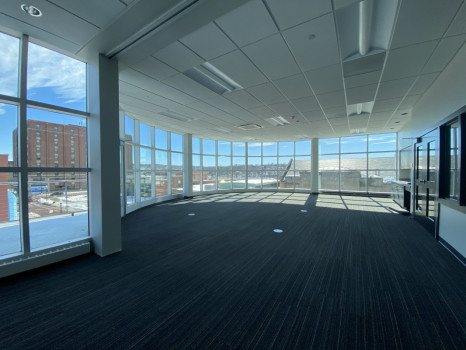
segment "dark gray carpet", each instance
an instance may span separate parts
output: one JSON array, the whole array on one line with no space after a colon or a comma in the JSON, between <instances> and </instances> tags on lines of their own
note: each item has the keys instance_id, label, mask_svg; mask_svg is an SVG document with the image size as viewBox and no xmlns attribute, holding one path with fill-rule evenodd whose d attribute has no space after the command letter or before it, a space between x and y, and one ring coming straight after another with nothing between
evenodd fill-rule
<instances>
[{"instance_id":1,"label":"dark gray carpet","mask_svg":"<svg viewBox=\"0 0 466 350\"><path fill-rule=\"evenodd\" d=\"M0 280L0 349L344 349L466 349L466 268L415 221L397 212L398 208L389 199L325 195L306 197L302 195L249 193L197 197L150 207L128 215L123 221L124 251L106 258L88 255L19 275ZM272 232L276 228L283 229L283 233Z\"/></svg>"}]
</instances>

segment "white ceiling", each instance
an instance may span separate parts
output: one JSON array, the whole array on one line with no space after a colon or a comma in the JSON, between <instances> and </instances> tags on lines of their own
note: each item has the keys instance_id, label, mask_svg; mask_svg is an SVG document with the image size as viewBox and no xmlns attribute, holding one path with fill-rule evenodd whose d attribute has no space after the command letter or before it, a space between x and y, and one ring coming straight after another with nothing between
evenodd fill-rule
<instances>
[{"instance_id":1,"label":"white ceiling","mask_svg":"<svg viewBox=\"0 0 466 350\"><path fill-rule=\"evenodd\" d=\"M399 131L410 118L412 109L462 47L466 39L466 0L398 0L394 30L387 30L390 38L388 47L350 61L344 61L351 43L358 42L358 30L349 24L358 22L357 18L341 19L344 14L355 12L349 6L358 6L358 0L228 0L98 0L30 0L43 11L43 17L33 18L21 11L20 6L24 1L10 0L0 7L0 29L28 34L33 39L85 59L98 51L120 61L120 106L126 113L152 125L180 133L191 133L195 136L229 140L291 140L303 138L348 136L353 132L377 133ZM243 88L220 96L182 73L188 69L199 66L207 61L239 84ZM371 112L349 117L350 105L375 101ZM264 119L280 115L289 121L290 125L274 127ZM188 117L191 121L183 122L158 114L169 111ZM236 126L249 123L260 124L263 128L245 131ZM381 29L376 27L381 20L377 17L371 32L380 34ZM220 133L216 128L231 130L228 134ZM341 29L341 23L349 23L347 27Z\"/></svg>"}]
</instances>

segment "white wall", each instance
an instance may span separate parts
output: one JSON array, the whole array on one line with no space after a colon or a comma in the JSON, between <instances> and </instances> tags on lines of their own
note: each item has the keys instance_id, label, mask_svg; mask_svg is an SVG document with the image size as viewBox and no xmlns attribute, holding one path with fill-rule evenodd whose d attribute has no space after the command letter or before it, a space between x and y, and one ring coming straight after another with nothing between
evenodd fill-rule
<instances>
[{"instance_id":1,"label":"white wall","mask_svg":"<svg viewBox=\"0 0 466 350\"><path fill-rule=\"evenodd\" d=\"M411 121L407 123L399 133L399 143L400 149L411 144L409 138L420 136L425 132L432 128L435 124L448 116L466 104L466 43L430 88L423 96L413 109Z\"/></svg>"},{"instance_id":2,"label":"white wall","mask_svg":"<svg viewBox=\"0 0 466 350\"><path fill-rule=\"evenodd\" d=\"M439 236L442 238L464 257L466 258L466 214L460 212L441 204L440 203L439 222Z\"/></svg>"}]
</instances>

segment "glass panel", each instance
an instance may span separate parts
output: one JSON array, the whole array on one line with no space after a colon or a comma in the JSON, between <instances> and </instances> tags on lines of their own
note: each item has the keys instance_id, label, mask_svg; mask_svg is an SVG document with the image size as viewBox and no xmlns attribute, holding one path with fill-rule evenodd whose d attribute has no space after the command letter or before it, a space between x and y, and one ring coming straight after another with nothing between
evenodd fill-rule
<instances>
[{"instance_id":1,"label":"glass panel","mask_svg":"<svg viewBox=\"0 0 466 350\"><path fill-rule=\"evenodd\" d=\"M288 171L283 171L278 173L279 188L284 189L293 189L295 185L295 174L294 170L290 170ZM295 167L293 166L290 168L292 169Z\"/></svg>"},{"instance_id":2,"label":"glass panel","mask_svg":"<svg viewBox=\"0 0 466 350\"><path fill-rule=\"evenodd\" d=\"M234 157L232 158L233 166L233 170L236 171L241 170L245 170L246 168L246 158L244 157Z\"/></svg>"},{"instance_id":3,"label":"glass panel","mask_svg":"<svg viewBox=\"0 0 466 350\"><path fill-rule=\"evenodd\" d=\"M246 172L244 171L235 171L234 169L233 174L233 179L232 188L235 189L245 189L246 187Z\"/></svg>"},{"instance_id":4,"label":"glass panel","mask_svg":"<svg viewBox=\"0 0 466 350\"><path fill-rule=\"evenodd\" d=\"M168 144L167 140L168 134L166 131L158 129L155 129L155 147L161 149L166 150L168 146Z\"/></svg>"},{"instance_id":5,"label":"glass panel","mask_svg":"<svg viewBox=\"0 0 466 350\"><path fill-rule=\"evenodd\" d=\"M156 170L167 170L168 168L168 152L164 151L157 151L159 150L155 151L155 166Z\"/></svg>"},{"instance_id":6,"label":"glass panel","mask_svg":"<svg viewBox=\"0 0 466 350\"><path fill-rule=\"evenodd\" d=\"M388 133L390 134L369 135L369 142L368 144L369 148L369 152L378 151L396 151L396 134L394 133Z\"/></svg>"},{"instance_id":7,"label":"glass panel","mask_svg":"<svg viewBox=\"0 0 466 350\"><path fill-rule=\"evenodd\" d=\"M277 170L277 157L263 157L263 169L266 173L268 171L272 171L276 172Z\"/></svg>"},{"instance_id":8,"label":"glass panel","mask_svg":"<svg viewBox=\"0 0 466 350\"><path fill-rule=\"evenodd\" d=\"M68 172L52 173L30 173L28 176L28 182L30 189L28 194L29 198L29 216L30 220L29 225L31 250L76 239L88 236L88 203L87 180L87 173L79 172L74 173ZM66 226L66 230L62 229Z\"/></svg>"},{"instance_id":9,"label":"glass panel","mask_svg":"<svg viewBox=\"0 0 466 350\"><path fill-rule=\"evenodd\" d=\"M248 170L251 171L260 171L261 169L261 157L248 157Z\"/></svg>"},{"instance_id":10,"label":"glass panel","mask_svg":"<svg viewBox=\"0 0 466 350\"><path fill-rule=\"evenodd\" d=\"M182 171L183 169L183 154L181 153L171 153L171 169L173 170Z\"/></svg>"},{"instance_id":11,"label":"glass panel","mask_svg":"<svg viewBox=\"0 0 466 350\"><path fill-rule=\"evenodd\" d=\"M340 142L341 148L341 153L367 152L367 136L354 136L350 137L347 137L341 138Z\"/></svg>"},{"instance_id":12,"label":"glass panel","mask_svg":"<svg viewBox=\"0 0 466 350\"><path fill-rule=\"evenodd\" d=\"M150 147L152 146L151 141L151 127L141 122L140 123L140 142L138 142L142 145Z\"/></svg>"},{"instance_id":13,"label":"glass panel","mask_svg":"<svg viewBox=\"0 0 466 350\"><path fill-rule=\"evenodd\" d=\"M9 172L0 172L0 256L3 255L17 253L22 251L19 220L20 218L19 195L18 184L18 174ZM7 160L7 155L0 155L0 162L3 163Z\"/></svg>"},{"instance_id":14,"label":"glass panel","mask_svg":"<svg viewBox=\"0 0 466 350\"><path fill-rule=\"evenodd\" d=\"M0 33L0 46L2 49L2 59L0 59L0 94L18 97L19 66L19 59L20 41L19 39L6 34Z\"/></svg>"},{"instance_id":15,"label":"glass panel","mask_svg":"<svg viewBox=\"0 0 466 350\"><path fill-rule=\"evenodd\" d=\"M200 154L200 139L198 138L192 138L192 153L196 154Z\"/></svg>"},{"instance_id":16,"label":"glass panel","mask_svg":"<svg viewBox=\"0 0 466 350\"><path fill-rule=\"evenodd\" d=\"M220 190L224 190L231 189L232 187L231 177L232 175L231 171L227 171L219 168L218 175L218 189Z\"/></svg>"},{"instance_id":17,"label":"glass panel","mask_svg":"<svg viewBox=\"0 0 466 350\"><path fill-rule=\"evenodd\" d=\"M460 136L459 120L457 120L449 126L449 139L450 137L449 146L449 153L450 157L447 159L449 171L448 197L457 200L459 195L460 164L460 152L459 148Z\"/></svg>"},{"instance_id":18,"label":"glass panel","mask_svg":"<svg viewBox=\"0 0 466 350\"><path fill-rule=\"evenodd\" d=\"M376 171L368 171L368 176L367 181L368 187L368 191L376 193L378 192L383 193L391 193L392 187L392 183L396 178L396 170L378 170Z\"/></svg>"},{"instance_id":19,"label":"glass panel","mask_svg":"<svg viewBox=\"0 0 466 350\"><path fill-rule=\"evenodd\" d=\"M312 173L311 172L311 156L295 156L295 167L294 178L295 188L300 189L310 189Z\"/></svg>"},{"instance_id":20,"label":"glass panel","mask_svg":"<svg viewBox=\"0 0 466 350\"><path fill-rule=\"evenodd\" d=\"M218 159L218 167L220 172L220 168L224 168L221 170L225 170L225 168L231 169L231 157L227 157L219 156Z\"/></svg>"},{"instance_id":21,"label":"glass panel","mask_svg":"<svg viewBox=\"0 0 466 350\"><path fill-rule=\"evenodd\" d=\"M362 154L342 154L341 156L340 167L341 171L352 170L365 170L367 167L367 162L366 153Z\"/></svg>"},{"instance_id":22,"label":"glass panel","mask_svg":"<svg viewBox=\"0 0 466 350\"><path fill-rule=\"evenodd\" d=\"M396 168L396 152L382 152L378 153L369 153L368 165L368 169L371 170L386 169L391 170L395 170ZM410 169L410 164L407 164L408 168Z\"/></svg>"},{"instance_id":23,"label":"glass panel","mask_svg":"<svg viewBox=\"0 0 466 350\"><path fill-rule=\"evenodd\" d=\"M0 103L0 122L1 126L0 131L0 155L5 156L2 160L0 166L1 167L18 166L18 159L17 146L18 142L17 121L17 117L18 107L13 105ZM35 150L36 144L30 146ZM0 34L0 43L1 41L1 32Z\"/></svg>"},{"instance_id":24,"label":"glass panel","mask_svg":"<svg viewBox=\"0 0 466 350\"><path fill-rule=\"evenodd\" d=\"M209 191L216 190L217 188L217 172L214 170L203 170L203 191ZM210 168L209 168L207 169L212 169Z\"/></svg>"},{"instance_id":25,"label":"glass panel","mask_svg":"<svg viewBox=\"0 0 466 350\"><path fill-rule=\"evenodd\" d=\"M215 147L215 140L202 139L204 140L202 140L203 150L202 148L203 154L215 155L216 154Z\"/></svg>"},{"instance_id":26,"label":"glass panel","mask_svg":"<svg viewBox=\"0 0 466 350\"><path fill-rule=\"evenodd\" d=\"M263 143L263 151L262 155L265 156L277 156L277 143L275 142L267 142Z\"/></svg>"},{"instance_id":27,"label":"glass panel","mask_svg":"<svg viewBox=\"0 0 466 350\"><path fill-rule=\"evenodd\" d=\"M204 170L208 170L215 171L216 169L216 163L215 156L203 156L203 163L202 165Z\"/></svg>"},{"instance_id":28,"label":"glass panel","mask_svg":"<svg viewBox=\"0 0 466 350\"><path fill-rule=\"evenodd\" d=\"M293 155L294 153L294 142L279 142L279 155L282 156Z\"/></svg>"},{"instance_id":29,"label":"glass panel","mask_svg":"<svg viewBox=\"0 0 466 350\"><path fill-rule=\"evenodd\" d=\"M157 171L156 174L156 196L163 196L168 195L168 172L166 171Z\"/></svg>"},{"instance_id":30,"label":"glass panel","mask_svg":"<svg viewBox=\"0 0 466 350\"><path fill-rule=\"evenodd\" d=\"M248 156L261 156L261 143L259 142L251 142L253 143L248 143Z\"/></svg>"},{"instance_id":31,"label":"glass panel","mask_svg":"<svg viewBox=\"0 0 466 350\"><path fill-rule=\"evenodd\" d=\"M135 141L134 138L134 120L130 117L126 115L125 116L125 124L124 122L125 128L125 141Z\"/></svg>"},{"instance_id":32,"label":"glass panel","mask_svg":"<svg viewBox=\"0 0 466 350\"><path fill-rule=\"evenodd\" d=\"M148 171L144 171L140 173L140 197L141 201L149 200L152 196L152 172Z\"/></svg>"},{"instance_id":33,"label":"glass panel","mask_svg":"<svg viewBox=\"0 0 466 350\"><path fill-rule=\"evenodd\" d=\"M140 170L150 170L151 168L152 162L151 158L152 154L151 149L140 147Z\"/></svg>"},{"instance_id":34,"label":"glass panel","mask_svg":"<svg viewBox=\"0 0 466 350\"><path fill-rule=\"evenodd\" d=\"M361 192L366 191L366 171L354 170L342 170L340 173L340 191L352 191Z\"/></svg>"},{"instance_id":35,"label":"glass panel","mask_svg":"<svg viewBox=\"0 0 466 350\"><path fill-rule=\"evenodd\" d=\"M336 155L319 156L319 170L320 184L319 188L326 190L339 190L339 158L338 154Z\"/></svg>"},{"instance_id":36,"label":"glass panel","mask_svg":"<svg viewBox=\"0 0 466 350\"><path fill-rule=\"evenodd\" d=\"M42 110L32 108L28 108L27 113L28 145L35 145L28 147L28 166L33 167L39 166L46 167L72 167L87 168L87 137L86 118L79 117Z\"/></svg>"},{"instance_id":37,"label":"glass panel","mask_svg":"<svg viewBox=\"0 0 466 350\"><path fill-rule=\"evenodd\" d=\"M246 146L245 142L233 142L233 155L236 156L245 156Z\"/></svg>"},{"instance_id":38,"label":"glass panel","mask_svg":"<svg viewBox=\"0 0 466 350\"><path fill-rule=\"evenodd\" d=\"M192 172L193 190L194 192L198 192L202 189L200 188L201 182L201 173L202 175L201 166L201 160L200 155L193 155L192 158Z\"/></svg>"},{"instance_id":39,"label":"glass panel","mask_svg":"<svg viewBox=\"0 0 466 350\"><path fill-rule=\"evenodd\" d=\"M277 171L269 171L271 170L264 172L262 175L262 188L265 189L275 189L279 186L278 185Z\"/></svg>"},{"instance_id":40,"label":"glass panel","mask_svg":"<svg viewBox=\"0 0 466 350\"><path fill-rule=\"evenodd\" d=\"M307 141L296 141L295 144L295 154L298 155L310 155L311 153L311 141L305 140Z\"/></svg>"},{"instance_id":41,"label":"glass panel","mask_svg":"<svg viewBox=\"0 0 466 350\"><path fill-rule=\"evenodd\" d=\"M261 174L260 170L256 171L249 171L248 174L248 183L247 185L248 189L259 189L262 187L261 182Z\"/></svg>"},{"instance_id":42,"label":"glass panel","mask_svg":"<svg viewBox=\"0 0 466 350\"><path fill-rule=\"evenodd\" d=\"M417 170L416 179L419 179L422 171L426 169L424 169L423 148L421 144L420 146L417 146Z\"/></svg>"},{"instance_id":43,"label":"glass panel","mask_svg":"<svg viewBox=\"0 0 466 350\"><path fill-rule=\"evenodd\" d=\"M231 142L223 141L218 141L218 155L227 155L227 156L231 155Z\"/></svg>"},{"instance_id":44,"label":"glass panel","mask_svg":"<svg viewBox=\"0 0 466 350\"><path fill-rule=\"evenodd\" d=\"M135 173L132 171L127 171L125 175L125 179L126 199L126 205L130 205L135 203L135 177L134 179Z\"/></svg>"},{"instance_id":45,"label":"glass panel","mask_svg":"<svg viewBox=\"0 0 466 350\"><path fill-rule=\"evenodd\" d=\"M32 100L83 111L86 111L87 106L86 99L87 95L86 76L86 64L75 59L45 48L30 42L28 52L27 98Z\"/></svg>"},{"instance_id":46,"label":"glass panel","mask_svg":"<svg viewBox=\"0 0 466 350\"><path fill-rule=\"evenodd\" d=\"M339 153L339 140L338 138L335 138L331 139L320 139L319 142L319 154L326 154Z\"/></svg>"},{"instance_id":47,"label":"glass panel","mask_svg":"<svg viewBox=\"0 0 466 350\"><path fill-rule=\"evenodd\" d=\"M294 165L293 156L285 156L283 157L279 157L278 160L278 170L282 172L283 173L284 171L289 170L294 171Z\"/></svg>"},{"instance_id":48,"label":"glass panel","mask_svg":"<svg viewBox=\"0 0 466 350\"><path fill-rule=\"evenodd\" d=\"M183 151L183 136L178 134L172 133L171 134L171 149L172 151L181 152Z\"/></svg>"},{"instance_id":49,"label":"glass panel","mask_svg":"<svg viewBox=\"0 0 466 350\"><path fill-rule=\"evenodd\" d=\"M133 144L125 143L125 169L134 169L134 149L132 145Z\"/></svg>"},{"instance_id":50,"label":"glass panel","mask_svg":"<svg viewBox=\"0 0 466 350\"><path fill-rule=\"evenodd\" d=\"M428 166L427 181L435 182L436 181L437 173L437 150L436 141L432 141L428 143Z\"/></svg>"},{"instance_id":51,"label":"glass panel","mask_svg":"<svg viewBox=\"0 0 466 350\"><path fill-rule=\"evenodd\" d=\"M172 188L171 192L172 194L183 193L183 172L177 171L172 171L171 174L171 182Z\"/></svg>"}]
</instances>

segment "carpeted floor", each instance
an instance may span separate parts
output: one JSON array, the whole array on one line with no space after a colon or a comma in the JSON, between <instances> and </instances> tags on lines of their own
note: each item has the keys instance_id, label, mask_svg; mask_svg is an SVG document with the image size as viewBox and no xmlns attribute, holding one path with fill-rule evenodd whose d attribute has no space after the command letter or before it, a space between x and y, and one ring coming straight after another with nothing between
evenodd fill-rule
<instances>
[{"instance_id":1,"label":"carpeted floor","mask_svg":"<svg viewBox=\"0 0 466 350\"><path fill-rule=\"evenodd\" d=\"M0 280L0 349L341 349L466 349L466 267L457 260L414 220L406 216L389 198L275 193L244 193L204 196L161 204L134 212L123 219L123 252L104 258L89 255Z\"/></svg>"}]
</instances>

